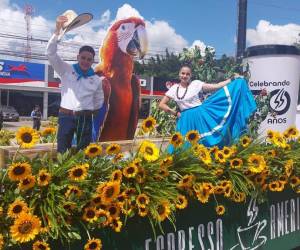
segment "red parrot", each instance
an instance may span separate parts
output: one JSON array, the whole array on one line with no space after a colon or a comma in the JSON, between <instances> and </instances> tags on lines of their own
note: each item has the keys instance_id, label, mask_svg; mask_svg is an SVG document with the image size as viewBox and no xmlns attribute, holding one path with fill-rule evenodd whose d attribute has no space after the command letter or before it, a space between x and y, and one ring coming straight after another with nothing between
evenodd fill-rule
<instances>
[{"instance_id":1,"label":"red parrot","mask_svg":"<svg viewBox=\"0 0 300 250\"><path fill-rule=\"evenodd\" d=\"M103 87L105 99L104 106L104 118L99 120L104 123L103 127L96 118L94 125L100 133L99 141L107 141L133 139L138 121L138 116L140 97L140 84L138 79L133 75L134 61L134 57L138 56L142 59L145 54L147 49L147 38L145 28L145 24L143 20L135 17L130 18L118 21L111 26L103 42L100 52L101 63L96 66L95 71L98 75L105 76L106 80L103 81Z\"/></svg>"}]
</instances>

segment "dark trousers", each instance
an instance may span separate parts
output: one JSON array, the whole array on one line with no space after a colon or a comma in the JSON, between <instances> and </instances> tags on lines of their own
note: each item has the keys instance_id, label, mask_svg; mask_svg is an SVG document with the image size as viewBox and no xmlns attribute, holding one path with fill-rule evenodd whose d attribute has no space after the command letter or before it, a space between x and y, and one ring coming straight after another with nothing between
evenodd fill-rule
<instances>
[{"instance_id":1,"label":"dark trousers","mask_svg":"<svg viewBox=\"0 0 300 250\"><path fill-rule=\"evenodd\" d=\"M92 137L92 115L80 115L78 116L61 113L59 113L58 125L57 146L57 151L61 153L65 152L72 147L72 141L75 133L77 140L77 150L83 149L91 143Z\"/></svg>"},{"instance_id":2,"label":"dark trousers","mask_svg":"<svg viewBox=\"0 0 300 250\"><path fill-rule=\"evenodd\" d=\"M40 129L41 123L40 119L33 119L33 129L36 129L38 131Z\"/></svg>"}]
</instances>

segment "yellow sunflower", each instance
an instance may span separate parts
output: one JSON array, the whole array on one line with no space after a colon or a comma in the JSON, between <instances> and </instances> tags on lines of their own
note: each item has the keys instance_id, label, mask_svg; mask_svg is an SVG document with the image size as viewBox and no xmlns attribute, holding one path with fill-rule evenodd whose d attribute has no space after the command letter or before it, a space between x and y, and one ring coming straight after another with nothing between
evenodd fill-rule
<instances>
[{"instance_id":1,"label":"yellow sunflower","mask_svg":"<svg viewBox=\"0 0 300 250\"><path fill-rule=\"evenodd\" d=\"M239 158L235 158L231 160L230 161L230 167L234 169L241 168L241 167L243 164L243 160Z\"/></svg>"},{"instance_id":2,"label":"yellow sunflower","mask_svg":"<svg viewBox=\"0 0 300 250\"><path fill-rule=\"evenodd\" d=\"M144 208L149 204L150 200L149 196L143 193L141 194L139 194L136 199L136 204L137 202L138 207L142 207Z\"/></svg>"},{"instance_id":3,"label":"yellow sunflower","mask_svg":"<svg viewBox=\"0 0 300 250\"><path fill-rule=\"evenodd\" d=\"M85 164L81 165L77 165L74 167L68 170L69 176L70 179L76 181L80 181L84 180L87 176L88 172Z\"/></svg>"},{"instance_id":4,"label":"yellow sunflower","mask_svg":"<svg viewBox=\"0 0 300 250\"><path fill-rule=\"evenodd\" d=\"M136 176L136 181L140 184L144 183L146 178L146 171L143 167L139 167L138 170L138 172Z\"/></svg>"},{"instance_id":5,"label":"yellow sunflower","mask_svg":"<svg viewBox=\"0 0 300 250\"><path fill-rule=\"evenodd\" d=\"M124 158L124 154L123 153L120 153L116 154L112 160L112 161L114 164L118 162L122 159Z\"/></svg>"},{"instance_id":6,"label":"yellow sunflower","mask_svg":"<svg viewBox=\"0 0 300 250\"><path fill-rule=\"evenodd\" d=\"M292 188L293 188L299 185L300 183L300 178L294 175L290 177L289 182Z\"/></svg>"},{"instance_id":7,"label":"yellow sunflower","mask_svg":"<svg viewBox=\"0 0 300 250\"><path fill-rule=\"evenodd\" d=\"M134 178L137 174L139 169L138 168L135 164L130 163L130 164L123 169L123 175L127 178Z\"/></svg>"},{"instance_id":8,"label":"yellow sunflower","mask_svg":"<svg viewBox=\"0 0 300 250\"><path fill-rule=\"evenodd\" d=\"M292 174L293 170L294 161L291 159L287 161L284 166L285 173L288 178L291 174Z\"/></svg>"},{"instance_id":9,"label":"yellow sunflower","mask_svg":"<svg viewBox=\"0 0 300 250\"><path fill-rule=\"evenodd\" d=\"M206 148L204 147L198 150L198 156L199 158L204 164L209 165L212 163L212 159L210 153L210 151Z\"/></svg>"},{"instance_id":10,"label":"yellow sunflower","mask_svg":"<svg viewBox=\"0 0 300 250\"><path fill-rule=\"evenodd\" d=\"M50 135L55 135L56 133L56 128L54 127L46 127L41 133L42 136L45 137L49 136Z\"/></svg>"},{"instance_id":11,"label":"yellow sunflower","mask_svg":"<svg viewBox=\"0 0 300 250\"><path fill-rule=\"evenodd\" d=\"M274 139L276 132L272 130L267 130L267 140L272 141Z\"/></svg>"},{"instance_id":12,"label":"yellow sunflower","mask_svg":"<svg viewBox=\"0 0 300 250\"><path fill-rule=\"evenodd\" d=\"M183 188L189 188L193 186L193 183L195 179L195 176L193 175L185 175L185 177L184 175L180 181L179 180L178 187Z\"/></svg>"},{"instance_id":13,"label":"yellow sunflower","mask_svg":"<svg viewBox=\"0 0 300 250\"><path fill-rule=\"evenodd\" d=\"M273 150L268 150L266 153L266 155L272 158L276 157L276 151L272 149Z\"/></svg>"},{"instance_id":14,"label":"yellow sunflower","mask_svg":"<svg viewBox=\"0 0 300 250\"><path fill-rule=\"evenodd\" d=\"M35 242L32 247L33 250L50 250L49 244L47 242L41 241L39 241L39 240Z\"/></svg>"},{"instance_id":15,"label":"yellow sunflower","mask_svg":"<svg viewBox=\"0 0 300 250\"><path fill-rule=\"evenodd\" d=\"M293 139L298 137L299 134L299 130L294 126L289 127L288 130L287 128L285 132L288 136L288 138Z\"/></svg>"},{"instance_id":16,"label":"yellow sunflower","mask_svg":"<svg viewBox=\"0 0 300 250\"><path fill-rule=\"evenodd\" d=\"M169 172L167 168L165 167L160 167L158 170L158 176L156 177L160 177L157 179L162 179L168 176L169 176Z\"/></svg>"},{"instance_id":17,"label":"yellow sunflower","mask_svg":"<svg viewBox=\"0 0 300 250\"><path fill-rule=\"evenodd\" d=\"M248 162L249 170L253 173L259 173L266 169L266 163L263 156L261 155L253 154L248 158Z\"/></svg>"},{"instance_id":18,"label":"yellow sunflower","mask_svg":"<svg viewBox=\"0 0 300 250\"><path fill-rule=\"evenodd\" d=\"M90 158L93 158L98 156L101 155L102 151L102 147L100 145L93 143L92 143L88 145L84 151L85 155Z\"/></svg>"},{"instance_id":19,"label":"yellow sunflower","mask_svg":"<svg viewBox=\"0 0 300 250\"><path fill-rule=\"evenodd\" d=\"M211 191L206 187L202 184L201 183L198 187L198 190L196 192L196 196L198 200L202 203L207 203L209 199Z\"/></svg>"},{"instance_id":20,"label":"yellow sunflower","mask_svg":"<svg viewBox=\"0 0 300 250\"><path fill-rule=\"evenodd\" d=\"M38 174L37 181L39 186L47 186L51 180L51 174L44 169L41 169Z\"/></svg>"},{"instance_id":21,"label":"yellow sunflower","mask_svg":"<svg viewBox=\"0 0 300 250\"><path fill-rule=\"evenodd\" d=\"M166 167L170 166L173 162L173 157L171 156L169 156L163 159L162 160L160 164L161 167Z\"/></svg>"},{"instance_id":22,"label":"yellow sunflower","mask_svg":"<svg viewBox=\"0 0 300 250\"><path fill-rule=\"evenodd\" d=\"M16 133L16 138L17 142L21 147L22 148L32 148L35 144L39 142L39 135L36 130L33 129L29 127L20 127Z\"/></svg>"},{"instance_id":23,"label":"yellow sunflower","mask_svg":"<svg viewBox=\"0 0 300 250\"><path fill-rule=\"evenodd\" d=\"M110 177L111 181L116 181L121 182L122 180L122 171L120 170L116 170L112 172L111 177L111 179Z\"/></svg>"},{"instance_id":24,"label":"yellow sunflower","mask_svg":"<svg viewBox=\"0 0 300 250\"><path fill-rule=\"evenodd\" d=\"M69 185L67 190L65 194L66 197L70 197L72 195L76 195L74 196L80 197L82 194L82 190L78 187L73 185Z\"/></svg>"},{"instance_id":25,"label":"yellow sunflower","mask_svg":"<svg viewBox=\"0 0 300 250\"><path fill-rule=\"evenodd\" d=\"M151 162L156 161L159 157L159 150L155 144L149 141L144 140L141 144L139 151L142 156L146 161Z\"/></svg>"},{"instance_id":26,"label":"yellow sunflower","mask_svg":"<svg viewBox=\"0 0 300 250\"><path fill-rule=\"evenodd\" d=\"M27 242L34 239L37 234L38 236L39 230L40 232L41 223L40 219L36 216L28 213L22 213L14 222L14 223L10 228L10 234L13 240L14 240L21 243Z\"/></svg>"},{"instance_id":27,"label":"yellow sunflower","mask_svg":"<svg viewBox=\"0 0 300 250\"><path fill-rule=\"evenodd\" d=\"M19 182L18 187L21 190L27 190L33 188L35 185L36 179L35 181L35 176L29 175L27 177L23 179Z\"/></svg>"},{"instance_id":28,"label":"yellow sunflower","mask_svg":"<svg viewBox=\"0 0 300 250\"><path fill-rule=\"evenodd\" d=\"M278 191L278 190L280 187L280 182L278 181L273 181L268 184L269 188L269 190L274 192Z\"/></svg>"},{"instance_id":29,"label":"yellow sunflower","mask_svg":"<svg viewBox=\"0 0 300 250\"><path fill-rule=\"evenodd\" d=\"M241 192L235 192L237 193L233 193L231 198L232 198L233 201L237 203L240 203L245 201L246 197L245 193Z\"/></svg>"},{"instance_id":30,"label":"yellow sunflower","mask_svg":"<svg viewBox=\"0 0 300 250\"><path fill-rule=\"evenodd\" d=\"M121 149L121 146L119 144L113 143L111 144L108 146L107 146L106 150L106 154L111 155L115 155L119 153Z\"/></svg>"},{"instance_id":31,"label":"yellow sunflower","mask_svg":"<svg viewBox=\"0 0 300 250\"><path fill-rule=\"evenodd\" d=\"M183 141L183 139L182 135L178 132L177 132L173 134L170 140L170 142L174 147L178 147L178 146L182 145Z\"/></svg>"},{"instance_id":32,"label":"yellow sunflower","mask_svg":"<svg viewBox=\"0 0 300 250\"><path fill-rule=\"evenodd\" d=\"M142 217L148 216L147 215L149 211L148 208L140 207L138 209L138 214Z\"/></svg>"},{"instance_id":33,"label":"yellow sunflower","mask_svg":"<svg viewBox=\"0 0 300 250\"><path fill-rule=\"evenodd\" d=\"M113 218L110 225L115 232L121 232L121 229L123 224L120 220L119 218Z\"/></svg>"},{"instance_id":34,"label":"yellow sunflower","mask_svg":"<svg viewBox=\"0 0 300 250\"><path fill-rule=\"evenodd\" d=\"M225 212L225 207L222 205L218 205L215 209L217 214L219 215L223 215Z\"/></svg>"},{"instance_id":35,"label":"yellow sunflower","mask_svg":"<svg viewBox=\"0 0 300 250\"><path fill-rule=\"evenodd\" d=\"M120 214L120 207L115 203L111 204L107 207L106 211L107 210L108 211L111 218L118 218Z\"/></svg>"},{"instance_id":36,"label":"yellow sunflower","mask_svg":"<svg viewBox=\"0 0 300 250\"><path fill-rule=\"evenodd\" d=\"M243 136L240 140L242 146L244 147L248 147L251 142L251 138L250 138L247 136Z\"/></svg>"},{"instance_id":37,"label":"yellow sunflower","mask_svg":"<svg viewBox=\"0 0 300 250\"><path fill-rule=\"evenodd\" d=\"M111 222L112 218L110 216L109 212L103 209L99 209L98 212L98 216L100 223L99 225L103 227L104 227L108 226Z\"/></svg>"},{"instance_id":38,"label":"yellow sunflower","mask_svg":"<svg viewBox=\"0 0 300 250\"><path fill-rule=\"evenodd\" d=\"M195 130L193 130L189 131L186 135L186 140L190 142L191 144L195 144L199 141L200 137L200 136L199 132Z\"/></svg>"},{"instance_id":39,"label":"yellow sunflower","mask_svg":"<svg viewBox=\"0 0 300 250\"><path fill-rule=\"evenodd\" d=\"M87 221L87 222L91 223L95 222L98 218L98 214L96 208L94 207L87 207L84 209L83 216L83 220Z\"/></svg>"},{"instance_id":40,"label":"yellow sunflower","mask_svg":"<svg viewBox=\"0 0 300 250\"><path fill-rule=\"evenodd\" d=\"M118 182L107 182L101 194L101 199L102 203L106 205L109 204L116 199L120 192L120 183Z\"/></svg>"},{"instance_id":41,"label":"yellow sunflower","mask_svg":"<svg viewBox=\"0 0 300 250\"><path fill-rule=\"evenodd\" d=\"M188 203L188 202L187 198L183 195L181 195L179 194L176 201L176 208L181 209L185 209L187 207Z\"/></svg>"},{"instance_id":42,"label":"yellow sunflower","mask_svg":"<svg viewBox=\"0 0 300 250\"><path fill-rule=\"evenodd\" d=\"M16 162L18 163L13 163L13 164L9 166L8 171L8 176L10 180L15 181L19 181L23 179L29 175L31 175L32 170L30 164L26 162Z\"/></svg>"},{"instance_id":43,"label":"yellow sunflower","mask_svg":"<svg viewBox=\"0 0 300 250\"><path fill-rule=\"evenodd\" d=\"M226 146L224 146L222 150L223 154L224 154L225 158L227 158L231 157L232 153L231 148L230 148Z\"/></svg>"},{"instance_id":44,"label":"yellow sunflower","mask_svg":"<svg viewBox=\"0 0 300 250\"><path fill-rule=\"evenodd\" d=\"M97 239L93 238L89 240L88 241L85 245L84 248L84 250L101 250L102 248L102 243L100 239Z\"/></svg>"},{"instance_id":45,"label":"yellow sunflower","mask_svg":"<svg viewBox=\"0 0 300 250\"><path fill-rule=\"evenodd\" d=\"M4 245L4 238L2 234L0 234L0 249L2 249Z\"/></svg>"},{"instance_id":46,"label":"yellow sunflower","mask_svg":"<svg viewBox=\"0 0 300 250\"><path fill-rule=\"evenodd\" d=\"M286 148L288 145L286 140L282 135L278 133L278 134L275 135L273 141L272 141L274 145L275 145L282 148Z\"/></svg>"},{"instance_id":47,"label":"yellow sunflower","mask_svg":"<svg viewBox=\"0 0 300 250\"><path fill-rule=\"evenodd\" d=\"M225 163L226 162L226 158L223 152L224 151L218 150L219 151L215 152L215 156L214 154L216 160L221 163Z\"/></svg>"},{"instance_id":48,"label":"yellow sunflower","mask_svg":"<svg viewBox=\"0 0 300 250\"><path fill-rule=\"evenodd\" d=\"M157 215L156 217L158 221L163 221L167 218L168 218L171 212L170 205L168 201L163 201L156 207Z\"/></svg>"},{"instance_id":49,"label":"yellow sunflower","mask_svg":"<svg viewBox=\"0 0 300 250\"><path fill-rule=\"evenodd\" d=\"M155 117L154 119L152 116L151 116L147 117L147 118L143 120L142 125L142 129L144 133L145 131L145 133L153 131L155 127L156 123Z\"/></svg>"},{"instance_id":50,"label":"yellow sunflower","mask_svg":"<svg viewBox=\"0 0 300 250\"><path fill-rule=\"evenodd\" d=\"M7 213L8 216L12 218L16 218L19 217L22 212L27 213L29 210L27 203L21 200L17 199L13 202L13 203L9 205Z\"/></svg>"}]
</instances>

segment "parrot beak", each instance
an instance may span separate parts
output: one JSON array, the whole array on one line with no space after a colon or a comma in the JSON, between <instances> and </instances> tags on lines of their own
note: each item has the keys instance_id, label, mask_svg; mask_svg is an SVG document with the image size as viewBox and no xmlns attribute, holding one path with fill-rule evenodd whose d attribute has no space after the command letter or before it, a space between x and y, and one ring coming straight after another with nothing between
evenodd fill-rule
<instances>
[{"instance_id":1,"label":"parrot beak","mask_svg":"<svg viewBox=\"0 0 300 250\"><path fill-rule=\"evenodd\" d=\"M140 59L142 59L145 55L147 51L148 47L148 41L146 31L144 26L140 25L136 28L136 29L133 36L126 49L127 53L132 56L139 56Z\"/></svg>"}]
</instances>

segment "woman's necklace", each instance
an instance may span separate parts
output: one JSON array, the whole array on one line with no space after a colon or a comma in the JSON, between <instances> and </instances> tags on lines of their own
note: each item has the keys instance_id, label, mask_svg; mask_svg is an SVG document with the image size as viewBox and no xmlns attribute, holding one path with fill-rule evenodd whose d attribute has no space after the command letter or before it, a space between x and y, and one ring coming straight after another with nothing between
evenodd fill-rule
<instances>
[{"instance_id":1,"label":"woman's necklace","mask_svg":"<svg viewBox=\"0 0 300 250\"><path fill-rule=\"evenodd\" d=\"M179 100L185 99L184 98L187 92L188 88L189 85L187 85L186 89L185 87L185 91L183 95L184 96L179 97L179 88L180 84L179 84L176 91L176 95Z\"/></svg>"}]
</instances>

